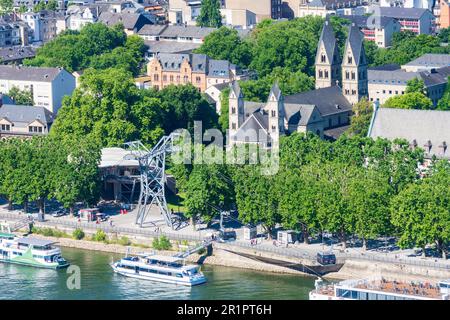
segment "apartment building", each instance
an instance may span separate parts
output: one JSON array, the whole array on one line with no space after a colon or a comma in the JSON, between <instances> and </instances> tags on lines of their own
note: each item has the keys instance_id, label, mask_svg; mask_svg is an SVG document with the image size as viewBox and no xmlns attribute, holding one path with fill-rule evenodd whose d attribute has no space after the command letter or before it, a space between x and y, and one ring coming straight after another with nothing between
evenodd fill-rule
<instances>
[{"instance_id":1,"label":"apartment building","mask_svg":"<svg viewBox=\"0 0 450 320\"><path fill-rule=\"evenodd\" d=\"M169 3L168 13L168 17L169 23L174 24L179 24L196 25L196 19L200 13L201 7L201 0L170 0Z\"/></svg>"},{"instance_id":2,"label":"apartment building","mask_svg":"<svg viewBox=\"0 0 450 320\"><path fill-rule=\"evenodd\" d=\"M260 22L264 19L282 19L282 0L225 0L223 8L231 10L246 10L252 12L256 17L256 22Z\"/></svg>"},{"instance_id":3,"label":"apartment building","mask_svg":"<svg viewBox=\"0 0 450 320\"><path fill-rule=\"evenodd\" d=\"M73 75L61 68L24 67L20 66L0 65L0 93L7 94L15 86L21 90L28 90L32 92L34 105L44 107L55 114L61 106L63 97L67 95L71 95L75 87L75 79Z\"/></svg>"},{"instance_id":4,"label":"apartment building","mask_svg":"<svg viewBox=\"0 0 450 320\"><path fill-rule=\"evenodd\" d=\"M51 126L54 120L54 114L47 109L43 107L34 106L12 105L0 103L0 139L12 137L29 137L48 134Z\"/></svg>"},{"instance_id":5,"label":"apartment building","mask_svg":"<svg viewBox=\"0 0 450 320\"><path fill-rule=\"evenodd\" d=\"M450 1L448 0L436 0L436 3L433 9L433 13L436 18L436 28L437 30L444 29L450 27Z\"/></svg>"},{"instance_id":6,"label":"apartment building","mask_svg":"<svg viewBox=\"0 0 450 320\"><path fill-rule=\"evenodd\" d=\"M345 15L341 17L348 19L357 25L363 33L366 40L375 42L378 47L385 48L391 46L393 37L395 32L400 32L401 28L400 23L396 19L389 17L383 17L385 16L378 17L360 16L362 15L348 16Z\"/></svg>"},{"instance_id":7,"label":"apartment building","mask_svg":"<svg viewBox=\"0 0 450 320\"><path fill-rule=\"evenodd\" d=\"M172 84L178 85L190 83L196 87L200 92L204 92L209 86L222 83L227 83L240 78L239 70L235 65L225 60L214 60L203 54L160 54L151 59L147 66L147 76L136 79L136 84L140 87L152 87L158 90Z\"/></svg>"},{"instance_id":8,"label":"apartment building","mask_svg":"<svg viewBox=\"0 0 450 320\"><path fill-rule=\"evenodd\" d=\"M368 74L368 88L370 101L378 101L382 104L386 102L391 97L404 94L406 90L408 81L412 80L416 78L423 80L426 90L426 94L432 101L435 106L443 95L445 91L450 73L450 67L443 67L445 68L433 69L426 71L409 72L403 69L389 70L375 69L369 69Z\"/></svg>"},{"instance_id":9,"label":"apartment building","mask_svg":"<svg viewBox=\"0 0 450 320\"><path fill-rule=\"evenodd\" d=\"M63 31L66 30L66 24L65 15L61 12L49 11L47 10L43 10L37 13L29 12L21 14L21 19L27 23L30 28L30 33L34 42L48 42L54 38Z\"/></svg>"},{"instance_id":10,"label":"apartment building","mask_svg":"<svg viewBox=\"0 0 450 320\"><path fill-rule=\"evenodd\" d=\"M414 8L388 7L380 7L380 17L389 17L394 18L400 23L401 27L401 31L410 31L417 34L433 34L435 31L435 17L428 9Z\"/></svg>"},{"instance_id":11,"label":"apartment building","mask_svg":"<svg viewBox=\"0 0 450 320\"><path fill-rule=\"evenodd\" d=\"M324 18L328 15L362 15L366 12L365 5L367 4L367 0L313 0L309 3L308 0L300 0L300 4L298 8L298 17L304 17L310 15L323 17Z\"/></svg>"},{"instance_id":12,"label":"apartment building","mask_svg":"<svg viewBox=\"0 0 450 320\"><path fill-rule=\"evenodd\" d=\"M17 45L27 45L30 39L29 36L29 32L30 28L25 22L21 21L12 21L9 19L0 19L0 47L12 46Z\"/></svg>"}]
</instances>

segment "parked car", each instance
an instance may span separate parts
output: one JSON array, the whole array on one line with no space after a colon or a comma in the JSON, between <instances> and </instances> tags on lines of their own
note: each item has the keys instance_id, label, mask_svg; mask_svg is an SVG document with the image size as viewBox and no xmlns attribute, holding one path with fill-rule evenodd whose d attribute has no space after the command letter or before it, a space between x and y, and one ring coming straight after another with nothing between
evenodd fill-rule
<instances>
[{"instance_id":1,"label":"parked car","mask_svg":"<svg viewBox=\"0 0 450 320\"><path fill-rule=\"evenodd\" d=\"M57 217L61 217L66 215L68 213L64 210L58 210L53 213L51 215L56 218Z\"/></svg>"}]
</instances>

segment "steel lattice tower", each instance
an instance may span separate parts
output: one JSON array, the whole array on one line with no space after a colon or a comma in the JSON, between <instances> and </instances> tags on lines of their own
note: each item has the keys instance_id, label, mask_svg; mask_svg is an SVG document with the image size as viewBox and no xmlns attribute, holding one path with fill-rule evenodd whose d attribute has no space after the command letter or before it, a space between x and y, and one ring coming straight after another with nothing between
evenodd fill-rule
<instances>
[{"instance_id":1,"label":"steel lattice tower","mask_svg":"<svg viewBox=\"0 0 450 320\"><path fill-rule=\"evenodd\" d=\"M125 144L138 161L140 169L140 184L141 188L138 203L138 210L136 218L136 224L143 226L150 211L153 205L157 205L168 226L173 227L173 217L168 209L165 194L164 185L166 181L165 167L166 155L175 151L174 141L179 137L179 134L173 133L168 136L162 137L156 145L150 150L143 145L140 141L129 142Z\"/></svg>"}]
</instances>

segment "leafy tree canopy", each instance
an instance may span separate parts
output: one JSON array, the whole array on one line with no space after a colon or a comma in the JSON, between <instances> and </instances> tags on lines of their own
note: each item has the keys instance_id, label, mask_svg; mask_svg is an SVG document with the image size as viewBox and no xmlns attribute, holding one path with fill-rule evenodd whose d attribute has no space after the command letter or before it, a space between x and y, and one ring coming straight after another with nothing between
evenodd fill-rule
<instances>
[{"instance_id":1,"label":"leafy tree canopy","mask_svg":"<svg viewBox=\"0 0 450 320\"><path fill-rule=\"evenodd\" d=\"M383 107L394 108L412 109L416 109L427 110L433 108L433 103L428 97L423 94L419 92L413 92L400 95L394 96L390 98L384 103Z\"/></svg>"}]
</instances>

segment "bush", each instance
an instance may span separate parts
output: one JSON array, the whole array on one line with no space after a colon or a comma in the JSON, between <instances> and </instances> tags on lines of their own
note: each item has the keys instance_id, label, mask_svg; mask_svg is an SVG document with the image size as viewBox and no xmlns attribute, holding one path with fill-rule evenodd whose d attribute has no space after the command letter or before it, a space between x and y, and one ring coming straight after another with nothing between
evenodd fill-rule
<instances>
[{"instance_id":1,"label":"bush","mask_svg":"<svg viewBox=\"0 0 450 320\"><path fill-rule=\"evenodd\" d=\"M119 244L125 246L131 245L131 243L130 239L125 236L122 236L118 241Z\"/></svg>"},{"instance_id":2,"label":"bush","mask_svg":"<svg viewBox=\"0 0 450 320\"><path fill-rule=\"evenodd\" d=\"M42 228L40 234L44 235L45 236L54 236L54 232L53 229L49 228Z\"/></svg>"},{"instance_id":3,"label":"bush","mask_svg":"<svg viewBox=\"0 0 450 320\"><path fill-rule=\"evenodd\" d=\"M85 236L85 234L83 230L79 228L78 228L73 231L72 235L74 239L79 240L83 239Z\"/></svg>"},{"instance_id":4,"label":"bush","mask_svg":"<svg viewBox=\"0 0 450 320\"><path fill-rule=\"evenodd\" d=\"M104 242L106 241L107 237L106 233L104 231L100 229L98 229L96 233L93 235L92 240L100 242Z\"/></svg>"},{"instance_id":5,"label":"bush","mask_svg":"<svg viewBox=\"0 0 450 320\"><path fill-rule=\"evenodd\" d=\"M152 247L157 250L169 250L173 247L172 246L169 239L165 236L160 236L162 237L156 238L154 239L152 243Z\"/></svg>"}]
</instances>

